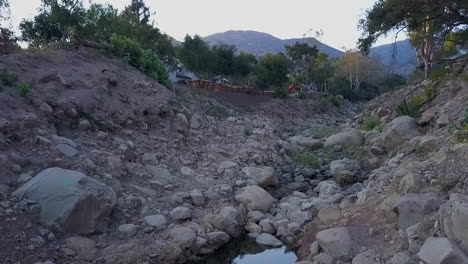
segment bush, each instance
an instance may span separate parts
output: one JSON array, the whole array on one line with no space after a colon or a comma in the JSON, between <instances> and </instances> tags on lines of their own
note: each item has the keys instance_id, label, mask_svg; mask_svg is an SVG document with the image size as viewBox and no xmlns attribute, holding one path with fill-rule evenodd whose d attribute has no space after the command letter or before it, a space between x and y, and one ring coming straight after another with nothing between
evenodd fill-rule
<instances>
[{"instance_id":1,"label":"bush","mask_svg":"<svg viewBox=\"0 0 468 264\"><path fill-rule=\"evenodd\" d=\"M253 134L253 130L252 126L248 125L246 125L243 129L244 134L247 136L249 136Z\"/></svg>"},{"instance_id":2,"label":"bush","mask_svg":"<svg viewBox=\"0 0 468 264\"><path fill-rule=\"evenodd\" d=\"M31 88L29 84L24 82L19 82L16 87L20 95L20 96L25 97L31 92Z\"/></svg>"},{"instance_id":3,"label":"bush","mask_svg":"<svg viewBox=\"0 0 468 264\"><path fill-rule=\"evenodd\" d=\"M437 96L437 91L435 85L432 85L428 87L424 90L425 101L429 101L433 99Z\"/></svg>"},{"instance_id":4,"label":"bush","mask_svg":"<svg viewBox=\"0 0 468 264\"><path fill-rule=\"evenodd\" d=\"M381 120L373 115L368 115L370 116L366 116L363 120L363 122L361 126L361 129L367 131L371 131L375 128L379 128L380 131L381 129Z\"/></svg>"},{"instance_id":5,"label":"bush","mask_svg":"<svg viewBox=\"0 0 468 264\"><path fill-rule=\"evenodd\" d=\"M312 136L314 138L322 138L326 136L328 136L336 131L337 129L336 127L332 127L324 125L322 126L316 126L306 130L306 132L308 136Z\"/></svg>"},{"instance_id":6,"label":"bush","mask_svg":"<svg viewBox=\"0 0 468 264\"><path fill-rule=\"evenodd\" d=\"M304 165L317 169L321 167L321 162L314 153L310 152L306 152L308 153L304 153L297 156L297 162Z\"/></svg>"},{"instance_id":7,"label":"bush","mask_svg":"<svg viewBox=\"0 0 468 264\"><path fill-rule=\"evenodd\" d=\"M420 96L417 95L408 100L403 100L395 109L396 117L403 116L410 116L414 118L418 118L420 114L420 110L423 103L423 101Z\"/></svg>"},{"instance_id":8,"label":"bush","mask_svg":"<svg viewBox=\"0 0 468 264\"><path fill-rule=\"evenodd\" d=\"M306 99L307 98L307 94L303 91L299 91L298 94L298 98L301 99Z\"/></svg>"},{"instance_id":9,"label":"bush","mask_svg":"<svg viewBox=\"0 0 468 264\"><path fill-rule=\"evenodd\" d=\"M150 49L143 49L139 43L135 40L126 37L113 34L111 38L111 43L114 47L117 55L122 56L126 62L133 66L137 68L166 87L170 88L172 84L169 79L169 74L165 65L159 58L155 52Z\"/></svg>"},{"instance_id":10,"label":"bush","mask_svg":"<svg viewBox=\"0 0 468 264\"><path fill-rule=\"evenodd\" d=\"M447 68L443 67L436 70L430 75L430 79L433 81L435 81L443 77L451 71Z\"/></svg>"},{"instance_id":11,"label":"bush","mask_svg":"<svg viewBox=\"0 0 468 264\"><path fill-rule=\"evenodd\" d=\"M9 72L9 71L5 66L0 72L0 86L6 85L4 86L14 86L18 78L15 74Z\"/></svg>"},{"instance_id":12,"label":"bush","mask_svg":"<svg viewBox=\"0 0 468 264\"><path fill-rule=\"evenodd\" d=\"M342 103L340 99L339 98L335 96L332 96L327 99L329 103L330 103L339 108L340 108Z\"/></svg>"},{"instance_id":13,"label":"bush","mask_svg":"<svg viewBox=\"0 0 468 264\"><path fill-rule=\"evenodd\" d=\"M286 89L282 88L277 88L274 93L274 97L276 98L285 99L288 97L288 91Z\"/></svg>"}]
</instances>

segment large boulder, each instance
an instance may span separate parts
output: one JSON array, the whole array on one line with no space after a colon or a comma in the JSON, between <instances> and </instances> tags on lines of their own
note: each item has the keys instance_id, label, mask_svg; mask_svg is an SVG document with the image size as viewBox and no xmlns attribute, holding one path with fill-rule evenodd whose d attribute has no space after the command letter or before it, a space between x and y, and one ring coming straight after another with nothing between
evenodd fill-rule
<instances>
[{"instance_id":1,"label":"large boulder","mask_svg":"<svg viewBox=\"0 0 468 264\"><path fill-rule=\"evenodd\" d=\"M397 213L399 218L398 223L400 229L404 231L409 227L420 222L425 216L434 212L438 210L440 206L443 202L434 195L430 194L414 194L410 193L401 197L396 205L393 210Z\"/></svg>"},{"instance_id":2,"label":"large boulder","mask_svg":"<svg viewBox=\"0 0 468 264\"><path fill-rule=\"evenodd\" d=\"M383 131L382 139L386 147L391 149L399 146L408 140L421 135L419 131L417 122L414 118L407 116L403 116L396 118L386 125Z\"/></svg>"},{"instance_id":3,"label":"large boulder","mask_svg":"<svg viewBox=\"0 0 468 264\"><path fill-rule=\"evenodd\" d=\"M440 211L440 220L442 229L449 239L457 243L463 249L468 253L468 196L466 195L454 193L450 195L450 199L449 202L441 206Z\"/></svg>"},{"instance_id":4,"label":"large boulder","mask_svg":"<svg viewBox=\"0 0 468 264\"><path fill-rule=\"evenodd\" d=\"M331 147L339 145L344 146L359 146L363 144L363 138L361 134L358 130L354 129L350 129L352 130L345 131L331 136L327 138L323 145L325 147Z\"/></svg>"},{"instance_id":5,"label":"large boulder","mask_svg":"<svg viewBox=\"0 0 468 264\"><path fill-rule=\"evenodd\" d=\"M316 238L318 243L325 253L333 257L340 257L345 256L351 253L352 247L352 242L351 237L349 232L346 228L342 227L337 227L339 228L334 228L321 231L317 233Z\"/></svg>"},{"instance_id":6,"label":"large boulder","mask_svg":"<svg viewBox=\"0 0 468 264\"><path fill-rule=\"evenodd\" d=\"M337 183L341 185L351 184L357 181L357 176L356 178L357 173L360 169L360 166L358 162L354 160L347 159L345 158L346 159L332 161L330 164L330 170L332 175Z\"/></svg>"},{"instance_id":7,"label":"large boulder","mask_svg":"<svg viewBox=\"0 0 468 264\"><path fill-rule=\"evenodd\" d=\"M300 136L295 136L287 139L289 142L298 146L302 147L306 149L313 150L321 148L323 145L322 141L308 137Z\"/></svg>"},{"instance_id":8,"label":"large boulder","mask_svg":"<svg viewBox=\"0 0 468 264\"><path fill-rule=\"evenodd\" d=\"M260 187L267 187L271 185L277 185L278 183L278 179L273 168L264 166L260 167L246 167L242 169L242 172L249 178L257 182Z\"/></svg>"},{"instance_id":9,"label":"large boulder","mask_svg":"<svg viewBox=\"0 0 468 264\"><path fill-rule=\"evenodd\" d=\"M262 245L260 246L275 247L279 247L283 245L283 243L279 240L270 234L266 233L261 233L256 239L257 244Z\"/></svg>"},{"instance_id":10,"label":"large boulder","mask_svg":"<svg viewBox=\"0 0 468 264\"><path fill-rule=\"evenodd\" d=\"M425 263L430 264L457 264L468 263L468 258L465 253L452 242L446 238L428 238L418 253L418 257Z\"/></svg>"},{"instance_id":11,"label":"large boulder","mask_svg":"<svg viewBox=\"0 0 468 264\"><path fill-rule=\"evenodd\" d=\"M61 228L63 232L71 234L88 234L98 232L105 232L107 229L108 217L116 203L116 195L112 189L104 184L87 176L81 172L56 168L48 168L40 173L12 194L19 198L26 198L37 202L41 207L41 221L48 226L57 225Z\"/></svg>"},{"instance_id":12,"label":"large boulder","mask_svg":"<svg viewBox=\"0 0 468 264\"><path fill-rule=\"evenodd\" d=\"M252 185L253 186L248 186L244 188L240 193L236 195L236 201L237 201L245 205L250 211L257 210L264 212L267 212L272 206L275 199L266 191L262 188L258 186Z\"/></svg>"}]
</instances>

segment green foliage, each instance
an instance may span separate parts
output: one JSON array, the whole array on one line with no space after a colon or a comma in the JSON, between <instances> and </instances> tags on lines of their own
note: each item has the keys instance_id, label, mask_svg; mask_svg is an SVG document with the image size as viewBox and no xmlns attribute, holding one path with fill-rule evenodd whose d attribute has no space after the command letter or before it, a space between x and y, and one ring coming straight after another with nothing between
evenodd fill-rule
<instances>
[{"instance_id":1,"label":"green foliage","mask_svg":"<svg viewBox=\"0 0 468 264\"><path fill-rule=\"evenodd\" d=\"M266 89L272 86L280 87L284 85L288 80L288 76L289 70L291 63L287 57L283 53L273 54L269 53L261 57L254 70L255 82L256 86L263 89Z\"/></svg>"},{"instance_id":2,"label":"green foliage","mask_svg":"<svg viewBox=\"0 0 468 264\"><path fill-rule=\"evenodd\" d=\"M410 116L414 118L418 118L420 114L420 109L422 106L423 101L422 100L420 96L417 95L408 100L403 100L395 109L396 117L403 116Z\"/></svg>"},{"instance_id":3,"label":"green foliage","mask_svg":"<svg viewBox=\"0 0 468 264\"><path fill-rule=\"evenodd\" d=\"M330 135L335 132L336 132L337 128L324 125L320 126L315 126L311 128L306 131L306 135L308 135L314 138L322 138Z\"/></svg>"},{"instance_id":4,"label":"green foliage","mask_svg":"<svg viewBox=\"0 0 468 264\"><path fill-rule=\"evenodd\" d=\"M25 82L19 82L16 86L16 88L20 96L25 97L31 92L31 88L29 84Z\"/></svg>"},{"instance_id":5,"label":"green foliage","mask_svg":"<svg viewBox=\"0 0 468 264\"><path fill-rule=\"evenodd\" d=\"M149 22L151 13L142 0L132 0L131 4L126 7L124 11L119 13L117 9L113 8L111 5L93 4L87 9L83 7L82 0L59 0L55 1L47 0L42 0L42 6L39 11L39 14L32 19L28 20L23 20L20 25L20 29L22 34L22 40L27 42L34 47L41 47L47 43L62 41L72 42L73 41L83 39L87 40L109 42L112 34L115 34L133 39L139 42L144 49L150 49L154 51L161 57L174 56L175 52L170 37L162 33Z\"/></svg>"},{"instance_id":6,"label":"green foliage","mask_svg":"<svg viewBox=\"0 0 468 264\"><path fill-rule=\"evenodd\" d=\"M430 77L431 80L434 81L435 81L443 77L449 73L451 71L448 68L442 67L432 72L432 73Z\"/></svg>"},{"instance_id":7,"label":"green foliage","mask_svg":"<svg viewBox=\"0 0 468 264\"><path fill-rule=\"evenodd\" d=\"M277 88L274 93L274 96L275 98L284 99L288 98L288 91L284 88Z\"/></svg>"},{"instance_id":8,"label":"green foliage","mask_svg":"<svg viewBox=\"0 0 468 264\"><path fill-rule=\"evenodd\" d=\"M342 101L336 96L331 96L327 98L327 102L331 103L333 105L338 108L340 108L342 104Z\"/></svg>"},{"instance_id":9,"label":"green foliage","mask_svg":"<svg viewBox=\"0 0 468 264\"><path fill-rule=\"evenodd\" d=\"M468 74L464 73L462 77L462 79L466 82L468 82Z\"/></svg>"},{"instance_id":10,"label":"green foliage","mask_svg":"<svg viewBox=\"0 0 468 264\"><path fill-rule=\"evenodd\" d=\"M468 107L464 109L466 110L465 111L463 119L456 123L449 125L448 128L449 133L453 134L458 131L467 130L468 130Z\"/></svg>"},{"instance_id":11,"label":"green foliage","mask_svg":"<svg viewBox=\"0 0 468 264\"><path fill-rule=\"evenodd\" d=\"M243 131L244 135L249 136L253 134L253 129L251 125L246 125L243 129Z\"/></svg>"},{"instance_id":12,"label":"green foliage","mask_svg":"<svg viewBox=\"0 0 468 264\"><path fill-rule=\"evenodd\" d=\"M220 117L226 117L230 116L228 109L220 105L214 105L209 109L208 113L211 115L217 116Z\"/></svg>"},{"instance_id":13,"label":"green foliage","mask_svg":"<svg viewBox=\"0 0 468 264\"><path fill-rule=\"evenodd\" d=\"M307 94L303 91L299 91L298 94L298 98L301 99L306 99L307 98Z\"/></svg>"},{"instance_id":14,"label":"green foliage","mask_svg":"<svg viewBox=\"0 0 468 264\"><path fill-rule=\"evenodd\" d=\"M425 100L428 101L433 100L437 95L437 90L435 85L433 84L432 84L424 90L424 92Z\"/></svg>"},{"instance_id":15,"label":"green foliage","mask_svg":"<svg viewBox=\"0 0 468 264\"><path fill-rule=\"evenodd\" d=\"M379 131L381 131L381 122L379 118L373 115L369 115L364 117L361 127L361 129L367 131L371 131L375 129L376 128L378 128Z\"/></svg>"},{"instance_id":16,"label":"green foliage","mask_svg":"<svg viewBox=\"0 0 468 264\"><path fill-rule=\"evenodd\" d=\"M9 73L11 72L5 67L0 70L0 87L3 86L14 86L18 79L17 75L13 73Z\"/></svg>"},{"instance_id":17,"label":"green foliage","mask_svg":"<svg viewBox=\"0 0 468 264\"><path fill-rule=\"evenodd\" d=\"M312 152L308 152L300 154L296 157L296 161L301 164L304 165L317 169L321 167L321 162L316 155Z\"/></svg>"},{"instance_id":18,"label":"green foliage","mask_svg":"<svg viewBox=\"0 0 468 264\"><path fill-rule=\"evenodd\" d=\"M172 84L169 79L169 75L166 68L164 64L153 50L147 49L143 49L139 43L135 40L123 36L119 36L114 34L111 38L111 43L114 47L117 54L121 56L131 65L139 69L143 72L149 76L153 78L166 87L170 88Z\"/></svg>"}]
</instances>

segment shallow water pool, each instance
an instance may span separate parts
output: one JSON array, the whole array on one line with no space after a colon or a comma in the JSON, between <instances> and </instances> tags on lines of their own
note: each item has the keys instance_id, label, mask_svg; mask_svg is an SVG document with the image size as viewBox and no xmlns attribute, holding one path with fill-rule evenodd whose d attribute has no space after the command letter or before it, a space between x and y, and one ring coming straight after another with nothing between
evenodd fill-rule
<instances>
[{"instance_id":1,"label":"shallow water pool","mask_svg":"<svg viewBox=\"0 0 468 264\"><path fill-rule=\"evenodd\" d=\"M297 258L294 252L289 250L285 247L279 248L267 248L259 246L254 239L248 238L243 239L239 239L231 241L212 255L201 261L195 264L274 264L295 264L296 262Z\"/></svg>"}]
</instances>

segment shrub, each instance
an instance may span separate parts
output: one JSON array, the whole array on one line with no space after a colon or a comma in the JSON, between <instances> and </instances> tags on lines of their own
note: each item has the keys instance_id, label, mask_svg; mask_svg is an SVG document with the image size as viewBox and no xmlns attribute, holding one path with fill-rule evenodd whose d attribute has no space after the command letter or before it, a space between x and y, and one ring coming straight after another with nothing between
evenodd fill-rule
<instances>
[{"instance_id":1,"label":"shrub","mask_svg":"<svg viewBox=\"0 0 468 264\"><path fill-rule=\"evenodd\" d=\"M437 96L437 91L435 85L432 85L428 87L424 90L425 101L429 101L433 99Z\"/></svg>"},{"instance_id":2,"label":"shrub","mask_svg":"<svg viewBox=\"0 0 468 264\"><path fill-rule=\"evenodd\" d=\"M14 86L18 79L18 77L14 74L9 72L9 71L5 66L0 72L0 86L4 85L7 86Z\"/></svg>"},{"instance_id":3,"label":"shrub","mask_svg":"<svg viewBox=\"0 0 468 264\"><path fill-rule=\"evenodd\" d=\"M366 131L370 131L374 129L375 128L379 128L380 131L381 129L381 123L380 119L373 115L369 115L369 116L364 117L363 122L361 126L361 129Z\"/></svg>"},{"instance_id":4,"label":"shrub","mask_svg":"<svg viewBox=\"0 0 468 264\"><path fill-rule=\"evenodd\" d=\"M307 135L311 136L315 138L322 138L331 134L337 130L337 128L324 125L320 126L316 126L311 128L306 131Z\"/></svg>"},{"instance_id":5,"label":"shrub","mask_svg":"<svg viewBox=\"0 0 468 264\"><path fill-rule=\"evenodd\" d=\"M468 74L464 73L466 74L463 74L462 79L466 82L468 82Z\"/></svg>"},{"instance_id":6,"label":"shrub","mask_svg":"<svg viewBox=\"0 0 468 264\"><path fill-rule=\"evenodd\" d=\"M335 96L332 96L327 99L329 103L330 103L339 108L340 108L342 103L340 99L339 98Z\"/></svg>"},{"instance_id":7,"label":"shrub","mask_svg":"<svg viewBox=\"0 0 468 264\"><path fill-rule=\"evenodd\" d=\"M170 88L172 84L169 79L169 74L165 65L159 58L155 52L150 49L143 49L139 43L135 40L126 37L113 34L111 38L111 43L114 47L117 55L122 56L126 62L133 66L137 68L166 87Z\"/></svg>"},{"instance_id":8,"label":"shrub","mask_svg":"<svg viewBox=\"0 0 468 264\"><path fill-rule=\"evenodd\" d=\"M403 100L395 109L396 115L397 117L402 116L410 116L414 118L415 118L419 117L420 113L419 112L421 107L423 103L423 101L420 96L417 95L408 100Z\"/></svg>"},{"instance_id":9,"label":"shrub","mask_svg":"<svg viewBox=\"0 0 468 264\"><path fill-rule=\"evenodd\" d=\"M243 129L244 134L247 136L249 136L253 134L253 130L252 126L248 125L246 125Z\"/></svg>"},{"instance_id":10,"label":"shrub","mask_svg":"<svg viewBox=\"0 0 468 264\"><path fill-rule=\"evenodd\" d=\"M285 99L288 97L288 91L286 89L282 88L277 88L274 93L274 97L276 98Z\"/></svg>"},{"instance_id":11,"label":"shrub","mask_svg":"<svg viewBox=\"0 0 468 264\"><path fill-rule=\"evenodd\" d=\"M19 82L16 87L20 95L20 96L24 97L28 95L31 91L31 88L29 84L24 82Z\"/></svg>"},{"instance_id":12,"label":"shrub","mask_svg":"<svg viewBox=\"0 0 468 264\"><path fill-rule=\"evenodd\" d=\"M443 77L451 71L447 68L443 67L436 70L431 74L430 79L434 81L439 79Z\"/></svg>"},{"instance_id":13,"label":"shrub","mask_svg":"<svg viewBox=\"0 0 468 264\"><path fill-rule=\"evenodd\" d=\"M297 162L304 165L317 169L321 167L321 162L314 153L310 152L306 152L308 153L304 153L297 156Z\"/></svg>"},{"instance_id":14,"label":"shrub","mask_svg":"<svg viewBox=\"0 0 468 264\"><path fill-rule=\"evenodd\" d=\"M298 98L301 99L306 99L307 98L307 94L303 91L299 91L298 94Z\"/></svg>"}]
</instances>

